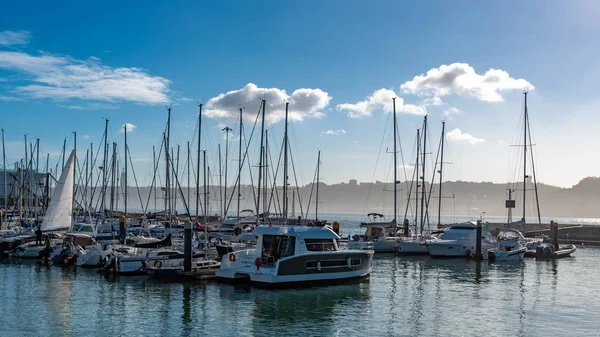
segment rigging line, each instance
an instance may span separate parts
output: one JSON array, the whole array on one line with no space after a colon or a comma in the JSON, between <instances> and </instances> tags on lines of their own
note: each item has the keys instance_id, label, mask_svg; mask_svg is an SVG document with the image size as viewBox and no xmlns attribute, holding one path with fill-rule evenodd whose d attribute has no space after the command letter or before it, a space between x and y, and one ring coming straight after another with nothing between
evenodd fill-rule
<instances>
[{"instance_id":1,"label":"rigging line","mask_svg":"<svg viewBox=\"0 0 600 337\"><path fill-rule=\"evenodd\" d=\"M538 193L536 174L535 167L533 150L533 146L531 146L530 150L531 162L533 177L534 187L538 217L538 221L541 226L541 217ZM529 131L529 144L533 144L532 140L530 122L529 118L528 117L526 121L527 123L527 127Z\"/></svg>"},{"instance_id":2,"label":"rigging line","mask_svg":"<svg viewBox=\"0 0 600 337\"><path fill-rule=\"evenodd\" d=\"M305 218L307 218L309 213L310 207L312 201L313 191L314 189L317 176L318 165L320 165L317 162L317 166L314 172L313 181L312 185L311 183L311 188L308 203L306 213L304 217Z\"/></svg>"},{"instance_id":3,"label":"rigging line","mask_svg":"<svg viewBox=\"0 0 600 337\"><path fill-rule=\"evenodd\" d=\"M415 176L417 172L418 168L417 169L415 165L415 170L413 170L413 173L411 177L410 184L408 190L407 198L407 202L404 215L404 219L406 219L408 214L409 208L411 203L410 203L413 185L414 185ZM415 143L413 147L414 149L416 146L416 142L419 140L415 140ZM406 183L407 183L408 186L408 180Z\"/></svg>"},{"instance_id":4,"label":"rigging line","mask_svg":"<svg viewBox=\"0 0 600 337\"><path fill-rule=\"evenodd\" d=\"M298 201L300 208L300 214L303 214L303 207L301 198L300 189L298 184L298 180L297 178L293 154L292 154L290 150L290 159L292 167L293 175L294 173L294 178L296 186L296 190L298 195Z\"/></svg>"},{"instance_id":5,"label":"rigging line","mask_svg":"<svg viewBox=\"0 0 600 337\"><path fill-rule=\"evenodd\" d=\"M268 206L269 205L268 209L270 209L271 204L276 200L275 205L275 209L277 212L277 206L279 206L279 211L282 213L281 201L279 197L278 191L276 188L276 182L279 171L281 164L282 155L283 155L284 142L282 142L281 148L278 159L277 165L275 170L273 170L273 165L271 152L269 148L266 149L267 153L267 158L271 163L271 169L273 176L273 186L271 190L271 194ZM273 196L273 192L275 193L275 197Z\"/></svg>"},{"instance_id":6,"label":"rigging line","mask_svg":"<svg viewBox=\"0 0 600 337\"><path fill-rule=\"evenodd\" d=\"M442 138L440 138L440 140L436 156L436 161L434 165L434 169L432 175L432 177L429 190L429 195L427 196L427 200L425 208L426 208L425 214L427 221L428 228L430 228L429 217L429 212L428 214L429 209L429 205L431 197L436 174L438 165L438 161L440 160L440 152L442 140Z\"/></svg>"},{"instance_id":7,"label":"rigging line","mask_svg":"<svg viewBox=\"0 0 600 337\"><path fill-rule=\"evenodd\" d=\"M133 174L135 183L136 184L136 188L141 206L143 206L143 202L138 183L137 178L133 164L130 151L128 147L127 146L125 150L127 155L129 155L129 159L131 166L131 170ZM145 209L144 207L143 210L144 215L147 211L148 204ZM126 189L129 187L127 186L123 187Z\"/></svg>"},{"instance_id":8,"label":"rigging line","mask_svg":"<svg viewBox=\"0 0 600 337\"><path fill-rule=\"evenodd\" d=\"M191 223L195 223L194 222L190 213L188 205L183 194L183 190L182 189L177 174L174 174L175 181L177 186L176 187L178 190L180 194L185 207L187 217ZM172 171L173 170L174 170L173 160L169 156L169 163ZM178 215L176 209L175 212L175 217L176 219Z\"/></svg>"},{"instance_id":9,"label":"rigging line","mask_svg":"<svg viewBox=\"0 0 600 337\"><path fill-rule=\"evenodd\" d=\"M377 168L381 154L381 152L384 142L386 135L387 127L391 118L392 114L388 114L388 117L383 131L378 153L372 175L371 180L372 181L373 181L377 170ZM365 196L365 201L363 205L363 209L362 214L366 213L366 209L368 201L370 197L371 191L371 186L368 187L366 198Z\"/></svg>"}]
</instances>

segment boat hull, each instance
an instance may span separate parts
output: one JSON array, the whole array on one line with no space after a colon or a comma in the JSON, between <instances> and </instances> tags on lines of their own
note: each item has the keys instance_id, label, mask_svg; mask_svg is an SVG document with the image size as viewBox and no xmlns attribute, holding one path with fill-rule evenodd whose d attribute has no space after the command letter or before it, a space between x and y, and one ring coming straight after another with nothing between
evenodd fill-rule
<instances>
[{"instance_id":1,"label":"boat hull","mask_svg":"<svg viewBox=\"0 0 600 337\"><path fill-rule=\"evenodd\" d=\"M407 255L428 255L429 253L428 249L424 242L420 240L413 240L409 241L404 241L400 242L400 254Z\"/></svg>"},{"instance_id":2,"label":"boat hull","mask_svg":"<svg viewBox=\"0 0 600 337\"><path fill-rule=\"evenodd\" d=\"M240 252L231 253L223 257L220 269L215 273L218 280L229 282L248 283L259 286L268 287L278 287L311 286L339 283L354 279L368 277L371 272L373 251L335 252L316 254L305 254L284 258L271 265L257 267L254 262L256 257L249 253L255 250L248 250ZM236 254L235 261L230 261L229 255Z\"/></svg>"}]
</instances>

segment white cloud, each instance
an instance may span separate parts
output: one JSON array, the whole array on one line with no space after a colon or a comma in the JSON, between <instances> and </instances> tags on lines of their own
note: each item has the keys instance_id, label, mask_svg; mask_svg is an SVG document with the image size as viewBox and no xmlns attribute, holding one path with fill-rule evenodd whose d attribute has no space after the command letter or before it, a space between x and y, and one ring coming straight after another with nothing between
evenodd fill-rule
<instances>
[{"instance_id":1,"label":"white cloud","mask_svg":"<svg viewBox=\"0 0 600 337\"><path fill-rule=\"evenodd\" d=\"M338 130L328 130L321 132L321 135L333 135L337 136L338 135L342 135L346 134L346 131L342 129Z\"/></svg>"},{"instance_id":2,"label":"white cloud","mask_svg":"<svg viewBox=\"0 0 600 337\"><path fill-rule=\"evenodd\" d=\"M466 133L463 133L460 129L456 128L451 131L447 133L446 134L448 140L454 141L465 142L471 144L476 144L485 142L485 140L480 138L478 138Z\"/></svg>"},{"instance_id":3,"label":"white cloud","mask_svg":"<svg viewBox=\"0 0 600 337\"><path fill-rule=\"evenodd\" d=\"M31 33L28 31L21 30L19 31L4 31L0 32L0 45L5 46L27 45L31 38Z\"/></svg>"},{"instance_id":4,"label":"white cloud","mask_svg":"<svg viewBox=\"0 0 600 337\"><path fill-rule=\"evenodd\" d=\"M222 119L237 120L239 108L244 107L244 114L248 120L254 120L262 99L266 99L266 122L275 123L285 118L285 102L289 100L289 119L301 121L305 118L321 118L325 115L320 110L324 109L328 105L331 98L328 94L320 89L311 89L305 88L296 90L290 95L286 94L286 90L275 88L259 88L255 83L249 83L242 88L225 93L212 98L206 103L203 114L208 117L218 119Z\"/></svg>"},{"instance_id":5,"label":"white cloud","mask_svg":"<svg viewBox=\"0 0 600 337\"><path fill-rule=\"evenodd\" d=\"M401 85L401 88L405 93L436 97L449 95L454 93L463 96L469 96L474 97L482 101L495 102L502 101L503 99L499 92L507 90L521 90L526 89L533 90L534 86L524 79L516 79L511 77L506 71L498 69L490 69L482 75L476 73L473 67L465 63L454 63L449 65L443 65L438 68L432 68L425 74L419 75Z\"/></svg>"},{"instance_id":6,"label":"white cloud","mask_svg":"<svg viewBox=\"0 0 600 337\"><path fill-rule=\"evenodd\" d=\"M86 135L83 136L83 139L87 139L86 140L91 138L91 136L86 134Z\"/></svg>"},{"instance_id":7,"label":"white cloud","mask_svg":"<svg viewBox=\"0 0 600 337\"><path fill-rule=\"evenodd\" d=\"M43 53L36 55L31 55L23 52L7 51L0 51L0 68L28 75L26 84L20 82L13 87L13 92L20 96L35 98L47 98L57 100L79 99L114 102L121 101L149 104L156 104L170 102L168 97L170 81L161 77L149 75L145 70L137 68L114 68L102 64L98 58L91 57L86 60L79 60L69 56L54 55Z\"/></svg>"},{"instance_id":8,"label":"white cloud","mask_svg":"<svg viewBox=\"0 0 600 337\"><path fill-rule=\"evenodd\" d=\"M125 123L121 128L119 132L120 133L124 133L124 129L126 129L128 133L130 132L134 132L134 131L137 127L136 125L129 123Z\"/></svg>"},{"instance_id":9,"label":"white cloud","mask_svg":"<svg viewBox=\"0 0 600 337\"><path fill-rule=\"evenodd\" d=\"M355 118L367 116L372 116L373 111L381 109L386 112L393 112L393 107L392 98L396 97L396 111L402 113L401 112L418 115L424 115L428 112L425 107L408 104L404 104L403 99L399 97L393 90L385 89L380 89L373 92L373 94L366 99L353 104L349 103L338 104L335 108L339 111L343 111L347 113L349 117Z\"/></svg>"},{"instance_id":10,"label":"white cloud","mask_svg":"<svg viewBox=\"0 0 600 337\"><path fill-rule=\"evenodd\" d=\"M420 103L423 105L427 106L431 105L436 106L441 106L445 104L440 97L434 96L434 97L423 99Z\"/></svg>"},{"instance_id":11,"label":"white cloud","mask_svg":"<svg viewBox=\"0 0 600 337\"><path fill-rule=\"evenodd\" d=\"M461 112L458 108L454 107L450 107L444 111L444 115L447 117L450 117L457 114Z\"/></svg>"}]
</instances>

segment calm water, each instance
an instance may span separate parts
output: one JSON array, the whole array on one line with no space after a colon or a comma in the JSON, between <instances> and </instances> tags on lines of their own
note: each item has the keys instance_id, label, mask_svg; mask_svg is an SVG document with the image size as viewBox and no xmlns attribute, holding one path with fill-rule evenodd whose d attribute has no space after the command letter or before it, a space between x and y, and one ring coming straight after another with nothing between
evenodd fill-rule
<instances>
[{"instance_id":1,"label":"calm water","mask_svg":"<svg viewBox=\"0 0 600 337\"><path fill-rule=\"evenodd\" d=\"M346 285L297 290L270 290L242 288L217 283L171 284L156 282L143 277L107 278L93 271L47 267L36 262L0 261L0 336L206 336L366 336L541 336L570 334L574 336L598 336L600 325L598 318L600 311L600 272L597 267L600 259L600 248L581 247L573 258L556 261L527 260L519 263L477 263L473 261L376 256L372 277L365 282Z\"/></svg>"}]
</instances>

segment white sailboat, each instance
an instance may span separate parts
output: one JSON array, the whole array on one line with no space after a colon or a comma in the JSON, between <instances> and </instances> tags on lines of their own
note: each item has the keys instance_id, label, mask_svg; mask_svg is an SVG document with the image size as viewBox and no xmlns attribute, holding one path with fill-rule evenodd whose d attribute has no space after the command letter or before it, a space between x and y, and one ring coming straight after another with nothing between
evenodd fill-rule
<instances>
[{"instance_id":1,"label":"white sailboat","mask_svg":"<svg viewBox=\"0 0 600 337\"><path fill-rule=\"evenodd\" d=\"M75 163L75 152L72 151L62 172L59 180L55 188L47 210L43 218L40 228L48 236L49 232L63 232L67 230L71 227L73 212L74 181ZM61 240L52 239L48 238L46 244L39 245L34 242L28 243L20 246L8 255L13 257L30 258L36 258L40 257L40 253L48 248L51 248L61 244Z\"/></svg>"}]
</instances>

